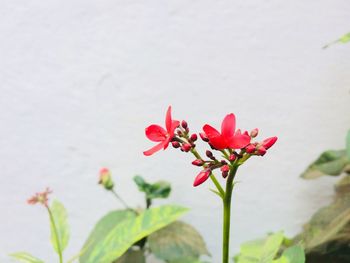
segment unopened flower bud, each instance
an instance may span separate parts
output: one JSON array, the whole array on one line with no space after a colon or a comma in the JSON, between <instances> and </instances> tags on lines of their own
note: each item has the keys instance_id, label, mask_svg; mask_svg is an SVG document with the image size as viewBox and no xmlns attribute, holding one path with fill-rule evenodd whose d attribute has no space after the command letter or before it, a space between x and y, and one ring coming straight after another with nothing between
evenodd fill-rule
<instances>
[{"instance_id":1,"label":"unopened flower bud","mask_svg":"<svg viewBox=\"0 0 350 263\"><path fill-rule=\"evenodd\" d=\"M247 153L251 154L255 152L256 148L256 146L252 144L249 144L245 149Z\"/></svg>"},{"instance_id":2,"label":"unopened flower bud","mask_svg":"<svg viewBox=\"0 0 350 263\"><path fill-rule=\"evenodd\" d=\"M185 129L187 129L188 125L186 121L184 120L181 122L181 126Z\"/></svg>"},{"instance_id":3,"label":"unopened flower bud","mask_svg":"<svg viewBox=\"0 0 350 263\"><path fill-rule=\"evenodd\" d=\"M196 177L194 181L193 186L195 187L203 183L209 178L211 171L210 169L206 169L202 171L201 171Z\"/></svg>"},{"instance_id":4,"label":"unopened flower bud","mask_svg":"<svg viewBox=\"0 0 350 263\"><path fill-rule=\"evenodd\" d=\"M204 163L204 161L200 159L197 159L193 161L192 164L196 166L202 166Z\"/></svg>"},{"instance_id":5,"label":"unopened flower bud","mask_svg":"<svg viewBox=\"0 0 350 263\"><path fill-rule=\"evenodd\" d=\"M249 135L248 131L244 131L243 135L249 136Z\"/></svg>"},{"instance_id":6,"label":"unopened flower bud","mask_svg":"<svg viewBox=\"0 0 350 263\"><path fill-rule=\"evenodd\" d=\"M183 136L183 134L181 130L177 130L177 134L181 137Z\"/></svg>"},{"instance_id":7,"label":"unopened flower bud","mask_svg":"<svg viewBox=\"0 0 350 263\"><path fill-rule=\"evenodd\" d=\"M198 137L197 138L197 133L196 135L195 133L191 135L190 138L191 141L194 142L196 141Z\"/></svg>"},{"instance_id":8,"label":"unopened flower bud","mask_svg":"<svg viewBox=\"0 0 350 263\"><path fill-rule=\"evenodd\" d=\"M186 143L182 145L181 148L183 151L188 152L192 149L192 145L188 143Z\"/></svg>"},{"instance_id":9,"label":"unopened flower bud","mask_svg":"<svg viewBox=\"0 0 350 263\"><path fill-rule=\"evenodd\" d=\"M180 147L180 143L176 141L173 141L171 142L173 147L175 148L179 148Z\"/></svg>"},{"instance_id":10,"label":"unopened flower bud","mask_svg":"<svg viewBox=\"0 0 350 263\"><path fill-rule=\"evenodd\" d=\"M262 145L266 150L273 146L277 140L277 139L276 135L275 137L271 137L266 139L262 142Z\"/></svg>"},{"instance_id":11,"label":"unopened flower bud","mask_svg":"<svg viewBox=\"0 0 350 263\"><path fill-rule=\"evenodd\" d=\"M206 152L206 156L211 159L215 158L214 159L216 158L214 157L212 152L208 150Z\"/></svg>"},{"instance_id":12,"label":"unopened flower bud","mask_svg":"<svg viewBox=\"0 0 350 263\"><path fill-rule=\"evenodd\" d=\"M250 137L253 138L257 137L259 131L258 128L253 129L250 133Z\"/></svg>"},{"instance_id":13,"label":"unopened flower bud","mask_svg":"<svg viewBox=\"0 0 350 263\"><path fill-rule=\"evenodd\" d=\"M260 146L257 150L257 154L261 156L265 155L266 153L266 148L264 146Z\"/></svg>"},{"instance_id":14,"label":"unopened flower bud","mask_svg":"<svg viewBox=\"0 0 350 263\"><path fill-rule=\"evenodd\" d=\"M209 142L209 140L206 134L204 133L199 133L199 134L201 138L204 142Z\"/></svg>"},{"instance_id":15,"label":"unopened flower bud","mask_svg":"<svg viewBox=\"0 0 350 263\"><path fill-rule=\"evenodd\" d=\"M236 159L236 155L235 154L231 154L229 157L229 159L231 162L235 160Z\"/></svg>"},{"instance_id":16,"label":"unopened flower bud","mask_svg":"<svg viewBox=\"0 0 350 263\"><path fill-rule=\"evenodd\" d=\"M223 165L227 165L227 162L225 160L221 160L221 164Z\"/></svg>"},{"instance_id":17,"label":"unopened flower bud","mask_svg":"<svg viewBox=\"0 0 350 263\"><path fill-rule=\"evenodd\" d=\"M111 175L110 171L106 168L102 168L100 172L99 182L98 183L102 185L107 190L112 190L114 186L114 184Z\"/></svg>"},{"instance_id":18,"label":"unopened flower bud","mask_svg":"<svg viewBox=\"0 0 350 263\"><path fill-rule=\"evenodd\" d=\"M225 165L220 168L220 169L222 173L223 178L226 178L228 175L230 169L228 165Z\"/></svg>"}]
</instances>

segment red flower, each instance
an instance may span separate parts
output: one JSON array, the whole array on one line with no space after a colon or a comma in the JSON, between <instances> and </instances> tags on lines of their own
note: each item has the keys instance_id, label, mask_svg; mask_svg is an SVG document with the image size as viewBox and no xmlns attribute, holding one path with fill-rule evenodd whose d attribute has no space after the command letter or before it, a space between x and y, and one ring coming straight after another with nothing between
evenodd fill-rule
<instances>
[{"instance_id":1,"label":"red flower","mask_svg":"<svg viewBox=\"0 0 350 263\"><path fill-rule=\"evenodd\" d=\"M52 191L48 188L46 188L46 190L42 192L37 193L33 196L27 200L27 203L33 205L37 204L38 203L45 205L43 206L48 206L48 195L52 193Z\"/></svg>"},{"instance_id":2,"label":"red flower","mask_svg":"<svg viewBox=\"0 0 350 263\"><path fill-rule=\"evenodd\" d=\"M143 152L144 155L149 156L163 148L165 150L168 146L170 142L173 138L175 129L179 126L180 122L176 120L172 120L171 113L171 106L169 106L166 115L165 123L166 127L166 130L162 127L158 125L153 124L146 128L145 131L146 136L152 141L156 142L160 142L160 143L148 150Z\"/></svg>"},{"instance_id":3,"label":"red flower","mask_svg":"<svg viewBox=\"0 0 350 263\"><path fill-rule=\"evenodd\" d=\"M235 115L232 113L225 116L221 126L221 133L211 126L207 124L202 128L209 140L209 142L214 148L218 150L222 150L227 148L236 149L240 149L245 147L250 141L250 136L245 133L241 134L240 130L235 131Z\"/></svg>"},{"instance_id":4,"label":"red flower","mask_svg":"<svg viewBox=\"0 0 350 263\"><path fill-rule=\"evenodd\" d=\"M193 186L195 187L203 183L209 178L211 171L210 169L206 169L202 171L201 171L196 177L194 181Z\"/></svg>"}]
</instances>

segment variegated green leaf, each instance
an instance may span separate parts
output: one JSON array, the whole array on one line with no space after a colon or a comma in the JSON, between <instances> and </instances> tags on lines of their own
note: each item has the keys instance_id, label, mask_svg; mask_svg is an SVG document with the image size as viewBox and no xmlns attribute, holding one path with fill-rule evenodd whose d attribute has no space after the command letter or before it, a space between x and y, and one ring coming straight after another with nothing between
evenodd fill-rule
<instances>
[{"instance_id":1,"label":"variegated green leaf","mask_svg":"<svg viewBox=\"0 0 350 263\"><path fill-rule=\"evenodd\" d=\"M283 232L279 232L274 234L270 235L266 238L247 242L241 245L240 250L240 254L235 257L235 263L271 263L275 257L283 241L284 237Z\"/></svg>"},{"instance_id":2,"label":"variegated green leaf","mask_svg":"<svg viewBox=\"0 0 350 263\"><path fill-rule=\"evenodd\" d=\"M184 222L180 221L176 221L167 226L155 232L148 237L149 246L153 254L160 259L172 262L176 260L178 261L182 259L192 259L193 262L202 255L209 255L209 253L202 237L195 228L188 224Z\"/></svg>"},{"instance_id":3,"label":"variegated green leaf","mask_svg":"<svg viewBox=\"0 0 350 263\"><path fill-rule=\"evenodd\" d=\"M99 244L117 225L121 223L125 220L131 219L136 217L136 213L131 210L118 210L110 212L99 220L90 234L83 247L82 252L79 259L82 263L87 261L90 256L92 251L98 249Z\"/></svg>"},{"instance_id":4,"label":"variegated green leaf","mask_svg":"<svg viewBox=\"0 0 350 263\"><path fill-rule=\"evenodd\" d=\"M113 262L116 263L146 263L146 259L143 250L134 250L130 249L121 256L121 257L115 261Z\"/></svg>"},{"instance_id":5,"label":"variegated green leaf","mask_svg":"<svg viewBox=\"0 0 350 263\"><path fill-rule=\"evenodd\" d=\"M84 259L81 263L109 263L118 258L137 241L145 237L167 225L173 222L189 210L182 207L171 205L164 205L164 206L148 209L136 217L125 220L118 224L103 238L97 244Z\"/></svg>"},{"instance_id":6,"label":"variegated green leaf","mask_svg":"<svg viewBox=\"0 0 350 263\"><path fill-rule=\"evenodd\" d=\"M69 234L68 216L63 204L56 200L55 199L50 207L50 208L57 232L57 237L56 239L56 234L52 220L51 222L51 242L53 246L55 251L58 253L59 249L58 248L59 246L62 252L67 246L69 241L70 233Z\"/></svg>"},{"instance_id":7,"label":"variegated green leaf","mask_svg":"<svg viewBox=\"0 0 350 263\"><path fill-rule=\"evenodd\" d=\"M281 257L275 260L273 260L273 263L305 263L305 255L304 251L302 247L298 245L296 245L286 249L281 256Z\"/></svg>"},{"instance_id":8,"label":"variegated green leaf","mask_svg":"<svg viewBox=\"0 0 350 263\"><path fill-rule=\"evenodd\" d=\"M37 258L26 252L15 252L17 253L10 254L10 256L17 260L19 261L17 262L30 263L43 263L45 262Z\"/></svg>"}]
</instances>

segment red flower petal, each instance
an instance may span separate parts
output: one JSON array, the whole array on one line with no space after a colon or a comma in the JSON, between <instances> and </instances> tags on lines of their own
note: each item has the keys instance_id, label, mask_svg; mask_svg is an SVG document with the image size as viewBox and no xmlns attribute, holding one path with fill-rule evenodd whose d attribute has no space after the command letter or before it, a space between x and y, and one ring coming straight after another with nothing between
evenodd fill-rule
<instances>
[{"instance_id":1,"label":"red flower petal","mask_svg":"<svg viewBox=\"0 0 350 263\"><path fill-rule=\"evenodd\" d=\"M240 132L236 132L236 134L230 139L229 143L229 147L233 149L239 149L243 148L249 144L250 142L250 136L244 134L240 134Z\"/></svg>"},{"instance_id":2,"label":"red flower petal","mask_svg":"<svg viewBox=\"0 0 350 263\"><path fill-rule=\"evenodd\" d=\"M262 144L266 150L273 146L277 140L277 139L276 135L275 137L271 137L266 139L262 142Z\"/></svg>"},{"instance_id":3,"label":"red flower petal","mask_svg":"<svg viewBox=\"0 0 350 263\"><path fill-rule=\"evenodd\" d=\"M164 146L166 142L162 142L160 143L148 150L143 152L143 153L145 156L149 156L158 151L162 149Z\"/></svg>"},{"instance_id":4,"label":"red flower petal","mask_svg":"<svg viewBox=\"0 0 350 263\"><path fill-rule=\"evenodd\" d=\"M145 133L149 140L156 142L160 142L165 140L167 136L167 132L165 129L158 125L152 124L154 125L151 125L145 129Z\"/></svg>"},{"instance_id":5,"label":"red flower petal","mask_svg":"<svg viewBox=\"0 0 350 263\"><path fill-rule=\"evenodd\" d=\"M174 138L174 132L176 128L180 125L180 122L176 120L173 120L171 126L170 130L168 130L169 135L171 138L171 140L173 136Z\"/></svg>"},{"instance_id":6,"label":"red flower petal","mask_svg":"<svg viewBox=\"0 0 350 263\"><path fill-rule=\"evenodd\" d=\"M217 130L208 124L203 127L203 130L208 138L211 145L215 148L219 150L227 148L227 146L228 146L226 142Z\"/></svg>"},{"instance_id":7,"label":"red flower petal","mask_svg":"<svg viewBox=\"0 0 350 263\"><path fill-rule=\"evenodd\" d=\"M236 124L235 115L233 113L226 115L226 116L223 121L221 127L221 135L226 139L230 138L234 135L235 129L235 122Z\"/></svg>"},{"instance_id":8,"label":"red flower petal","mask_svg":"<svg viewBox=\"0 0 350 263\"><path fill-rule=\"evenodd\" d=\"M203 130L207 136L209 140L210 139L215 137L219 137L220 135L220 134L216 129L211 126L207 124L203 126Z\"/></svg>"},{"instance_id":9,"label":"red flower petal","mask_svg":"<svg viewBox=\"0 0 350 263\"><path fill-rule=\"evenodd\" d=\"M172 127L172 123L171 110L171 106L169 106L166 113L166 117L165 122L167 131L170 132L170 131Z\"/></svg>"},{"instance_id":10,"label":"red flower petal","mask_svg":"<svg viewBox=\"0 0 350 263\"><path fill-rule=\"evenodd\" d=\"M208 179L211 172L209 169L208 169L201 171L196 177L194 181L193 186L195 187L203 183Z\"/></svg>"}]
</instances>

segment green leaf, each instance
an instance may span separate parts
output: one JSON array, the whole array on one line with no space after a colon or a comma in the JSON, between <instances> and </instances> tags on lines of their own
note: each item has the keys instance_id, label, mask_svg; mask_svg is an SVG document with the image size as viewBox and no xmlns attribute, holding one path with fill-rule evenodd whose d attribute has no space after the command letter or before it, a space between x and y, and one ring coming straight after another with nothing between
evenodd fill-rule
<instances>
[{"instance_id":1,"label":"green leaf","mask_svg":"<svg viewBox=\"0 0 350 263\"><path fill-rule=\"evenodd\" d=\"M324 49L329 47L330 46L335 44L340 43L344 44L349 42L350 40L350 33L348 33L342 36L338 39L328 44L323 47Z\"/></svg>"},{"instance_id":2,"label":"green leaf","mask_svg":"<svg viewBox=\"0 0 350 263\"><path fill-rule=\"evenodd\" d=\"M54 248L54 249L57 253L59 252L58 247L60 247L62 253L67 246L69 241L70 234L69 232L68 217L67 212L63 205L59 201L55 200L54 200L51 205L50 210L52 214L53 219L54 219L58 237L56 239L56 234L52 222L52 220L50 225L51 227L51 242ZM56 243L59 242L59 244Z\"/></svg>"},{"instance_id":3,"label":"green leaf","mask_svg":"<svg viewBox=\"0 0 350 263\"><path fill-rule=\"evenodd\" d=\"M80 262L87 262L88 259L93 251L98 249L99 244L108 234L108 233L112 231L114 227L121 223L125 220L129 220L136 217L135 211L127 210L118 210L110 212L99 220L90 234L83 247L83 252L79 257Z\"/></svg>"},{"instance_id":4,"label":"green leaf","mask_svg":"<svg viewBox=\"0 0 350 263\"><path fill-rule=\"evenodd\" d=\"M189 210L182 207L171 205L166 205L159 207L148 209L136 217L125 220L118 224L92 248L86 256L82 258L81 263L109 263L118 258L129 248L136 242L143 238L173 222L186 212Z\"/></svg>"},{"instance_id":5,"label":"green leaf","mask_svg":"<svg viewBox=\"0 0 350 263\"><path fill-rule=\"evenodd\" d=\"M332 176L340 175L343 171L348 161L346 157L346 153L345 150L330 150L321 154L306 170L301 176L306 179L313 179L319 177L323 175L334 175Z\"/></svg>"},{"instance_id":6,"label":"green leaf","mask_svg":"<svg viewBox=\"0 0 350 263\"><path fill-rule=\"evenodd\" d=\"M153 184L151 184L147 182L140 176L136 176L132 179L134 179L134 181L138 187L139 191L143 192L145 193L147 198L150 199L163 198L167 198L169 195L171 191L171 187L169 183L164 181L159 181Z\"/></svg>"},{"instance_id":7,"label":"green leaf","mask_svg":"<svg viewBox=\"0 0 350 263\"><path fill-rule=\"evenodd\" d=\"M247 242L241 245L240 250L240 254L235 257L235 262L240 263L271 263L275 257L283 241L284 237L282 232L269 235L267 238Z\"/></svg>"},{"instance_id":8,"label":"green leaf","mask_svg":"<svg viewBox=\"0 0 350 263\"><path fill-rule=\"evenodd\" d=\"M20 262L27 263L43 263L45 262L35 257L28 253L24 252L17 252L9 255L14 258Z\"/></svg>"},{"instance_id":9,"label":"green leaf","mask_svg":"<svg viewBox=\"0 0 350 263\"><path fill-rule=\"evenodd\" d=\"M304 251L302 247L298 245L287 248L283 253L282 256L288 259L288 263L304 263L305 261L305 255Z\"/></svg>"},{"instance_id":10,"label":"green leaf","mask_svg":"<svg viewBox=\"0 0 350 263\"><path fill-rule=\"evenodd\" d=\"M202 255L210 255L208 251L204 241L202 237L195 228L188 224L184 222L180 221L176 221L167 226L155 232L148 237L149 246L153 254L160 259L171 262L182 259L184 262L184 259L194 261Z\"/></svg>"},{"instance_id":11,"label":"green leaf","mask_svg":"<svg viewBox=\"0 0 350 263\"><path fill-rule=\"evenodd\" d=\"M113 262L115 263L146 263L146 259L143 250L134 250L130 249L122 256L117 260Z\"/></svg>"},{"instance_id":12,"label":"green leaf","mask_svg":"<svg viewBox=\"0 0 350 263\"><path fill-rule=\"evenodd\" d=\"M347 134L346 141L346 145L347 157L349 161L350 159L350 129Z\"/></svg>"}]
</instances>

